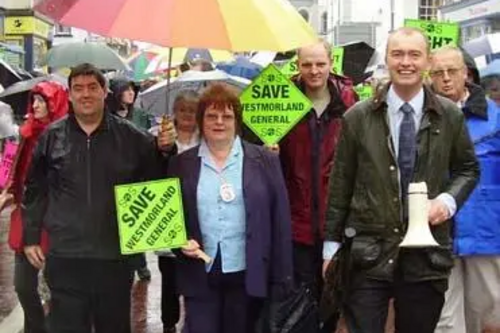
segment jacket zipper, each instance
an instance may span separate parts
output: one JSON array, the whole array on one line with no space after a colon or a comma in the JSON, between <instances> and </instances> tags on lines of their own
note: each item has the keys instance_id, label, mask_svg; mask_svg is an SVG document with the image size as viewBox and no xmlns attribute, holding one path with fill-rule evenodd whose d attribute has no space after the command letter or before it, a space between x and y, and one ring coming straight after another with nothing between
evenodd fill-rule
<instances>
[{"instance_id":1,"label":"jacket zipper","mask_svg":"<svg viewBox=\"0 0 500 333\"><path fill-rule=\"evenodd\" d=\"M91 141L90 137L88 135L87 140L87 203L90 208L91 205L91 158L90 145Z\"/></svg>"},{"instance_id":2,"label":"jacket zipper","mask_svg":"<svg viewBox=\"0 0 500 333\"><path fill-rule=\"evenodd\" d=\"M319 218L319 189L319 174L321 171L320 166L321 144L321 120L313 110L315 118L313 122L312 134L313 140L312 158L311 179L312 183L311 190L311 213L312 223L311 227L312 231L312 240L314 246L318 246L321 242L321 228Z\"/></svg>"}]
</instances>

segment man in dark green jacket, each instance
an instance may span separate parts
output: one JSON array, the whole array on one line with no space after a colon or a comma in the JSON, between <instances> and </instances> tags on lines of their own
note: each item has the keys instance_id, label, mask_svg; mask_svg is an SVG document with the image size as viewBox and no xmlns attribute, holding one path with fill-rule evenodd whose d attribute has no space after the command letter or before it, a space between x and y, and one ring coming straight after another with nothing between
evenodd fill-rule
<instances>
[{"instance_id":1,"label":"man in dark green jacket","mask_svg":"<svg viewBox=\"0 0 500 333\"><path fill-rule=\"evenodd\" d=\"M344 115L343 128L334 163L330 185L327 215L324 271L330 263L336 245L341 244L341 253L348 258L349 287L344 297L343 312L350 331L358 333L384 333L389 299L395 298L396 331L407 333L433 333L440 315L447 284L447 278L453 265L451 233L452 218L474 188L479 176L479 170L473 147L466 128L463 115L454 103L435 94L423 84L423 73L429 69L429 43L420 30L409 28L401 28L392 33L388 40L386 60L391 82L374 97L355 105ZM431 230L440 247L412 248L399 247L408 227L408 198L406 193L410 183L425 182L428 188L429 206L428 218ZM351 241L347 241L346 234L355 235Z\"/></svg>"}]
</instances>

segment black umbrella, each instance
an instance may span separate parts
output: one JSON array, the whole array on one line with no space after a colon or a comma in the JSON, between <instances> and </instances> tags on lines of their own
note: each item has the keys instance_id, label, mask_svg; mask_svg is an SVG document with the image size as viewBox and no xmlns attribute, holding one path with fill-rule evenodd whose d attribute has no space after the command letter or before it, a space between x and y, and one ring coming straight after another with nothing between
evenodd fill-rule
<instances>
[{"instance_id":1,"label":"black umbrella","mask_svg":"<svg viewBox=\"0 0 500 333\"><path fill-rule=\"evenodd\" d=\"M17 82L10 86L1 93L0 94L0 99L4 99L5 97L21 93L28 92L37 84L44 81L54 81L59 83L66 87L67 87L67 79L62 76L54 74L43 76L23 81Z\"/></svg>"},{"instance_id":2,"label":"black umbrella","mask_svg":"<svg viewBox=\"0 0 500 333\"><path fill-rule=\"evenodd\" d=\"M376 50L365 42L359 41L361 42L355 42L344 44L338 46L344 48L343 65L343 75L344 75L350 78L354 81L354 85L360 83L364 81L366 77L365 72L368 65Z\"/></svg>"},{"instance_id":3,"label":"black umbrella","mask_svg":"<svg viewBox=\"0 0 500 333\"><path fill-rule=\"evenodd\" d=\"M3 87L7 87L13 84L22 80L23 80L23 77L10 65L5 61L0 59L0 83Z\"/></svg>"}]
</instances>

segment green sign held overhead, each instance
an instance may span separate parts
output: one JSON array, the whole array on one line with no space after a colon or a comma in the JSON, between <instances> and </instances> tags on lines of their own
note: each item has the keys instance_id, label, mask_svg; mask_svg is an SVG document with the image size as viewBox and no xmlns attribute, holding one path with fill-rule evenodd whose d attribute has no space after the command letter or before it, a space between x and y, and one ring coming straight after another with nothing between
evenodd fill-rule
<instances>
[{"instance_id":1,"label":"green sign held overhead","mask_svg":"<svg viewBox=\"0 0 500 333\"><path fill-rule=\"evenodd\" d=\"M362 101L367 99L373 96L374 92L374 90L372 86L370 85L366 85L362 84L354 87L354 89L358 95L359 96L359 100Z\"/></svg>"},{"instance_id":2,"label":"green sign held overhead","mask_svg":"<svg viewBox=\"0 0 500 333\"><path fill-rule=\"evenodd\" d=\"M184 221L183 209L179 178L161 180L131 184L115 185L115 198L118 220L121 254L127 254L139 253L147 251L181 247L187 243L187 239Z\"/></svg>"},{"instance_id":3,"label":"green sign held overhead","mask_svg":"<svg viewBox=\"0 0 500 333\"><path fill-rule=\"evenodd\" d=\"M411 27L420 29L425 32L428 37L431 49L436 49L448 45L453 46L457 46L459 42L459 34L460 28L457 23L447 23L435 21L421 20L409 19L405 19L405 27Z\"/></svg>"},{"instance_id":4,"label":"green sign held overhead","mask_svg":"<svg viewBox=\"0 0 500 333\"><path fill-rule=\"evenodd\" d=\"M339 47L337 48L332 48L332 66L331 71L336 74L343 75L343 68L344 48ZM288 76L292 76L298 74L297 60L298 58L296 55L282 66L280 70L284 74Z\"/></svg>"},{"instance_id":5,"label":"green sign held overhead","mask_svg":"<svg viewBox=\"0 0 500 333\"><path fill-rule=\"evenodd\" d=\"M308 98L284 75L271 63L260 74L240 95L243 111L243 121L265 144L272 145L277 143L310 111L312 104Z\"/></svg>"}]
</instances>

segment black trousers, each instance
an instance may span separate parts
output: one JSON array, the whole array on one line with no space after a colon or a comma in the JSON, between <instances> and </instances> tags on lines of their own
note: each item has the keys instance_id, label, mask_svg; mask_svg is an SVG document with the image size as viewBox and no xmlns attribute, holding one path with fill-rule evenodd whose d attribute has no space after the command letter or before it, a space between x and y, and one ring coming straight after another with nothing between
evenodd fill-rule
<instances>
[{"instance_id":1,"label":"black trousers","mask_svg":"<svg viewBox=\"0 0 500 333\"><path fill-rule=\"evenodd\" d=\"M133 280L133 268L127 260L107 260L62 258L48 257L45 272L48 285L51 291L51 309L48 319L49 333L131 333L130 314L130 297Z\"/></svg>"},{"instance_id":2,"label":"black trousers","mask_svg":"<svg viewBox=\"0 0 500 333\"><path fill-rule=\"evenodd\" d=\"M257 320L262 308L263 300L261 299L248 296L245 287L245 272L227 273L222 273L220 253L219 251L211 270L208 274L210 289L208 293L202 297L185 297L186 313L185 328L185 332L190 333L254 333Z\"/></svg>"},{"instance_id":3,"label":"black trousers","mask_svg":"<svg viewBox=\"0 0 500 333\"><path fill-rule=\"evenodd\" d=\"M294 242L293 245L293 256L294 274L295 282L299 285L307 285L311 287L316 298L319 302L323 286L322 269L322 246L314 246L302 244Z\"/></svg>"},{"instance_id":4,"label":"black trousers","mask_svg":"<svg viewBox=\"0 0 500 333\"><path fill-rule=\"evenodd\" d=\"M171 328L175 326L179 320L180 316L180 303L179 296L177 292L175 278L176 270L175 257L158 256L159 269L162 277L161 302L161 317L164 328Z\"/></svg>"},{"instance_id":5,"label":"black trousers","mask_svg":"<svg viewBox=\"0 0 500 333\"><path fill-rule=\"evenodd\" d=\"M395 320L395 329L397 333L433 333L438 322L444 302L444 294L447 282L439 280L411 283L398 280L391 282L362 278L357 278L351 287L344 311L346 322L350 333L384 333L388 310L389 299L394 298Z\"/></svg>"},{"instance_id":6,"label":"black trousers","mask_svg":"<svg viewBox=\"0 0 500 333\"><path fill-rule=\"evenodd\" d=\"M38 276L39 270L32 266L24 254L16 254L15 259L14 282L16 292L20 303L24 313L24 333L46 333L47 331L45 325L45 317L40 297L38 291Z\"/></svg>"}]
</instances>

